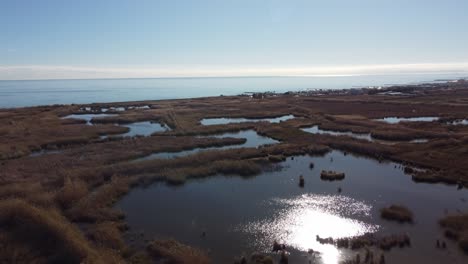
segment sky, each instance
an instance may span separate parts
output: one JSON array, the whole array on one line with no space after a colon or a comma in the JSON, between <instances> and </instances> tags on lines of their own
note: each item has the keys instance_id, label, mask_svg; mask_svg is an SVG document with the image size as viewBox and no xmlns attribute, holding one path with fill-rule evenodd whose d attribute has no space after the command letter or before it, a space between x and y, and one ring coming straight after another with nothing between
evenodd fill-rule
<instances>
[{"instance_id":1,"label":"sky","mask_svg":"<svg viewBox=\"0 0 468 264\"><path fill-rule=\"evenodd\" d=\"M440 72L468 72L468 66L468 0L390 0L361 0L293 1L241 0L234 1L208 0L186 1L178 0L98 0L0 0L0 80L13 79L112 78L220 76L256 76L337 75L411 73Z\"/></svg>"}]
</instances>

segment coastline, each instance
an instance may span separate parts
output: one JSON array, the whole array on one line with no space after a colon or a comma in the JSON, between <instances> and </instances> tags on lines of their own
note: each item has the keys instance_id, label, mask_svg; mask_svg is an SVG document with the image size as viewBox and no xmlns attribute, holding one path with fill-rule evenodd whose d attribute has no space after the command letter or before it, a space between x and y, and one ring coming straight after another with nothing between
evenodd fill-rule
<instances>
[{"instance_id":1,"label":"coastline","mask_svg":"<svg viewBox=\"0 0 468 264\"><path fill-rule=\"evenodd\" d=\"M234 96L247 92L258 93L270 91L280 93L316 90L320 89L325 90L357 89L369 87L389 87L392 83L400 85L418 85L422 81L426 83L437 83L436 79L447 79L454 80L462 77L460 74L428 75L375 75L328 77L265 77L197 78L193 79L187 78L134 79L54 80L26 81L0 81L0 98L5 99L0 101L0 109L59 104L81 104L132 101L178 99L184 99L219 96Z\"/></svg>"}]
</instances>

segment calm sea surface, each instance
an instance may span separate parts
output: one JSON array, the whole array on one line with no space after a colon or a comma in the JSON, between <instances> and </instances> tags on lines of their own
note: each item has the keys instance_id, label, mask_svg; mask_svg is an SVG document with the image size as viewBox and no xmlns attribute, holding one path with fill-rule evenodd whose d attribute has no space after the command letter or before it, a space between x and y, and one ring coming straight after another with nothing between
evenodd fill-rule
<instances>
[{"instance_id":1,"label":"calm sea surface","mask_svg":"<svg viewBox=\"0 0 468 264\"><path fill-rule=\"evenodd\" d=\"M235 95L247 92L253 92L272 91L281 92L311 89L335 89L372 86L426 82L443 79L454 79L466 77L466 74L383 75L361 76L317 77L243 77L221 78L167 78L145 79L110 79L88 80L51 80L29 81L0 81L0 108L20 107L57 104L108 102L167 99L186 98L226 95Z\"/></svg>"}]
</instances>

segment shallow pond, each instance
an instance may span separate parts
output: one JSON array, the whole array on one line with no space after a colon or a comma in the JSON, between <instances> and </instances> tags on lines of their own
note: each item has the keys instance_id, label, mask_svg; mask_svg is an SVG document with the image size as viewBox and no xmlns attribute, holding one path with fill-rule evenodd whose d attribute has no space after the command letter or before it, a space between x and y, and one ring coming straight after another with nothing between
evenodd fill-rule
<instances>
[{"instance_id":1,"label":"shallow pond","mask_svg":"<svg viewBox=\"0 0 468 264\"><path fill-rule=\"evenodd\" d=\"M29 155L31 157L36 157L48 154L55 154L63 152L60 150L52 150L42 149L40 150L31 152Z\"/></svg>"},{"instance_id":2,"label":"shallow pond","mask_svg":"<svg viewBox=\"0 0 468 264\"><path fill-rule=\"evenodd\" d=\"M316 134L326 134L336 136L348 136L352 137L369 141L372 141L373 139L370 134L371 133L362 133L362 134L350 132L343 132L328 130L324 130L320 129L317 125L307 128L302 128L301 130L309 133Z\"/></svg>"},{"instance_id":3,"label":"shallow pond","mask_svg":"<svg viewBox=\"0 0 468 264\"><path fill-rule=\"evenodd\" d=\"M264 145L275 144L280 142L270 138L260 135L254 130L245 130L237 132L217 134L213 135L199 137L207 137L228 138L226 137L235 138L245 138L246 142L242 144L234 145L230 145L218 147L198 148L177 152L166 152L154 153L150 155L134 160L135 162L143 160L160 159L164 159L187 156L194 154L200 151L229 149L240 148L258 147Z\"/></svg>"},{"instance_id":4,"label":"shallow pond","mask_svg":"<svg viewBox=\"0 0 468 264\"><path fill-rule=\"evenodd\" d=\"M467 119L463 119L461 120L457 120L450 122L448 122L448 124L453 125L468 125L468 121Z\"/></svg>"},{"instance_id":5,"label":"shallow pond","mask_svg":"<svg viewBox=\"0 0 468 264\"><path fill-rule=\"evenodd\" d=\"M118 134L118 136L128 137L141 136L149 136L154 133L158 132L162 132L170 130L170 128L164 124L159 123L150 121L145 121L141 122L137 122L126 124L121 125L130 129L129 131L123 134ZM92 119L95 118L106 117L117 116L117 114L104 114L74 114L63 117L64 119L67 118L82 119L87 121L86 125L92 125ZM104 135L99 138L104 139L108 137L108 135Z\"/></svg>"},{"instance_id":6,"label":"shallow pond","mask_svg":"<svg viewBox=\"0 0 468 264\"><path fill-rule=\"evenodd\" d=\"M391 141L387 140L375 139L372 137L370 133L359 133L347 132L343 132L328 130L323 130L321 129L317 126L311 126L313 127L306 128L302 128L301 130L309 133L316 134L326 134L334 136L347 136L363 140L376 142L384 144L393 144L405 142L410 143L425 143L429 141L426 139L416 139L408 141Z\"/></svg>"},{"instance_id":7,"label":"shallow pond","mask_svg":"<svg viewBox=\"0 0 468 264\"><path fill-rule=\"evenodd\" d=\"M200 121L202 125L212 125L229 124L233 123L254 122L261 122L263 121L273 123L277 123L291 119L296 118L292 115L284 115L286 116L282 116L273 118L207 118L203 119Z\"/></svg>"},{"instance_id":8,"label":"shallow pond","mask_svg":"<svg viewBox=\"0 0 468 264\"><path fill-rule=\"evenodd\" d=\"M209 251L215 263L233 263L234 257L255 252L270 253L274 239L286 244L290 253L290 263L337 263L352 254L349 250L338 249L331 245L322 245L316 241L316 236L337 238L358 235L369 232L385 235L407 232L411 238L412 248L394 249L385 253L387 263L464 263L468 260L452 242L448 242L448 250L435 250L435 240L443 236L436 221L446 213L454 213L467 208L468 190L457 191L455 186L415 183L404 173L399 165L391 162L384 163L335 151L321 157L297 156L279 164L284 169L265 172L258 176L249 178L217 176L205 179L188 181L185 185L176 187L160 183L144 188L135 188L116 205L125 212L132 232L145 232L145 238L174 238L188 244ZM415 216L415 224L402 224L381 220L378 209L391 204L402 204L411 209ZM320 181L321 169L346 172L346 177L343 181L333 182ZM305 188L298 187L298 177L302 174L305 178ZM308 249L319 251L319 255L307 255ZM316 165L314 169L309 168L310 161ZM336 192L340 186L342 193Z\"/></svg>"},{"instance_id":9,"label":"shallow pond","mask_svg":"<svg viewBox=\"0 0 468 264\"><path fill-rule=\"evenodd\" d=\"M115 112L123 112L123 111L136 109L137 110L145 110L150 109L150 107L149 105L146 105L142 106L133 106L121 107L117 107L101 108L100 111L105 113L106 112L110 111Z\"/></svg>"},{"instance_id":10,"label":"shallow pond","mask_svg":"<svg viewBox=\"0 0 468 264\"><path fill-rule=\"evenodd\" d=\"M408 118L400 117L386 117L381 119L377 119L375 120L385 122L390 124L394 124L402 122L431 122L436 121L440 118L438 117L412 117Z\"/></svg>"},{"instance_id":11,"label":"shallow pond","mask_svg":"<svg viewBox=\"0 0 468 264\"><path fill-rule=\"evenodd\" d=\"M87 125L92 125L92 124L91 120L94 118L109 117L114 116L118 116L115 114L105 114L99 113L101 114L73 114L63 117L63 119L73 118L74 119L81 119L86 121L87 123Z\"/></svg>"},{"instance_id":12,"label":"shallow pond","mask_svg":"<svg viewBox=\"0 0 468 264\"><path fill-rule=\"evenodd\" d=\"M155 122L147 121L143 121L145 122L138 122L127 124L121 125L127 127L130 129L127 133L121 134L119 135L122 136L127 136L131 137L136 136L149 136L154 133L158 132L162 132L170 130L170 128L163 124L162 124Z\"/></svg>"}]
</instances>

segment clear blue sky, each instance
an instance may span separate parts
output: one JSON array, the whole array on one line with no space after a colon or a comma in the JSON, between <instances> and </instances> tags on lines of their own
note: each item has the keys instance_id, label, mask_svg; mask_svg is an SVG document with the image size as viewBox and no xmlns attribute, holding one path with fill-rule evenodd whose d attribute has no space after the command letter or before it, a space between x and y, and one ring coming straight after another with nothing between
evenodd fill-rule
<instances>
[{"instance_id":1,"label":"clear blue sky","mask_svg":"<svg viewBox=\"0 0 468 264\"><path fill-rule=\"evenodd\" d=\"M235 69L237 74L246 68L277 69L310 67L316 68L348 65L415 64L460 63L468 63L468 1L464 0L399 0L385 1L373 0L311 1L263 1L259 0L233 1L125 0L28 0L0 0L0 79L8 73L12 76L29 76L34 71L48 71L60 66L62 71L83 71L100 69L110 72L114 69L158 69L160 75L171 74L179 70L188 74L194 69Z\"/></svg>"}]
</instances>

